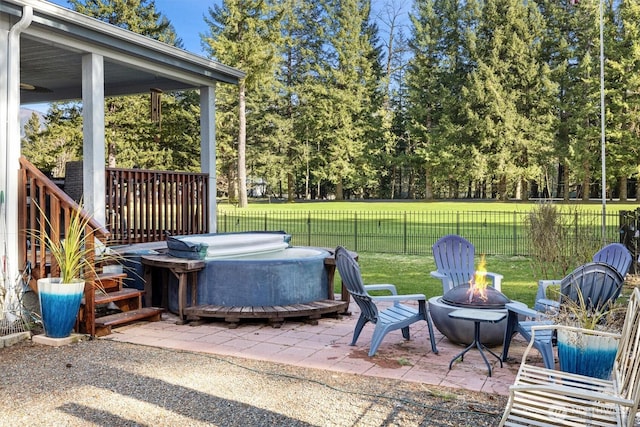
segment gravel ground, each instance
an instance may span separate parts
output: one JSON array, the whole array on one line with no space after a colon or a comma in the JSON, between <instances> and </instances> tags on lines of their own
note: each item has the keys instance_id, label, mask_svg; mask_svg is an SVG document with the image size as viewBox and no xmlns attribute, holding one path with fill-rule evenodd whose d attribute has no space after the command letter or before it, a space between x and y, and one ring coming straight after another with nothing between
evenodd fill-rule
<instances>
[{"instance_id":1,"label":"gravel ground","mask_svg":"<svg viewBox=\"0 0 640 427\"><path fill-rule=\"evenodd\" d=\"M497 425L506 402L506 397L406 382L338 373L208 354L175 351L97 339L57 348L24 342L0 350L0 393L4 398L1 411L0 426L36 425L47 426L492 426Z\"/></svg>"}]
</instances>

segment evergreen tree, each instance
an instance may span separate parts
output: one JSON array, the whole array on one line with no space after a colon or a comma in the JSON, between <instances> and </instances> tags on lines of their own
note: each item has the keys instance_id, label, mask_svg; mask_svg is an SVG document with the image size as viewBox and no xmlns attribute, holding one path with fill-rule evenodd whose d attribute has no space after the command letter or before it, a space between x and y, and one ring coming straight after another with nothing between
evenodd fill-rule
<instances>
[{"instance_id":1,"label":"evergreen tree","mask_svg":"<svg viewBox=\"0 0 640 427\"><path fill-rule=\"evenodd\" d=\"M38 116L33 114L25 128L25 136L22 141L22 154L40 169L51 172L54 177L64 177L66 162L81 159L83 137L82 132L82 120L81 109L78 103L59 104L55 103L51 105L44 119L47 126L42 130Z\"/></svg>"},{"instance_id":2,"label":"evergreen tree","mask_svg":"<svg viewBox=\"0 0 640 427\"><path fill-rule=\"evenodd\" d=\"M374 78L373 69L370 57L372 47L367 28L370 9L370 2L366 0L355 0L335 1L331 0L326 3L327 10L325 26L328 30L327 39L329 46L328 68L322 71L327 80L327 85L316 100L322 128L319 136L324 145L324 177L335 186L336 199L340 200L344 199L344 188L355 189L360 186L361 171L363 171L364 131L363 112L372 101L371 94L366 87L366 82Z\"/></svg>"},{"instance_id":3,"label":"evergreen tree","mask_svg":"<svg viewBox=\"0 0 640 427\"><path fill-rule=\"evenodd\" d=\"M627 201L628 178L633 177L636 182L636 193L632 196L640 201L640 187L638 178L640 174L640 148L637 142L640 136L640 5L637 1L623 0L619 4L616 16L616 26L609 25L616 29L615 43L610 40L610 44L606 45L608 69L607 90L608 109L607 150L607 172L611 171L619 177L619 183L618 194L621 201Z\"/></svg>"},{"instance_id":4,"label":"evergreen tree","mask_svg":"<svg viewBox=\"0 0 640 427\"><path fill-rule=\"evenodd\" d=\"M521 187L522 183L538 176L541 171L531 155L540 153L545 156L545 149L552 140L553 120L550 100L555 94L553 85L549 79L549 69L541 60L541 32L545 25L535 4L512 0L506 1L488 0L484 2L482 15L477 34L477 67L469 76L468 84L464 93L469 120L466 134L470 136L481 156L487 160L484 164L487 173L493 174L497 187L495 191L498 198L505 199L511 194L526 194L529 189Z\"/></svg>"},{"instance_id":5,"label":"evergreen tree","mask_svg":"<svg viewBox=\"0 0 640 427\"><path fill-rule=\"evenodd\" d=\"M68 0L73 10L88 16L94 17L108 23L177 47L182 47L182 41L177 36L174 28L168 19L161 13L156 10L155 0Z\"/></svg>"},{"instance_id":6,"label":"evergreen tree","mask_svg":"<svg viewBox=\"0 0 640 427\"><path fill-rule=\"evenodd\" d=\"M400 172L404 170L402 166L409 163L396 156L397 148L410 140L408 131L405 100L407 96L406 73L408 66L409 44L405 34L405 26L402 19L403 9L403 2L396 2L392 0L384 5L384 12L380 21L380 27L385 29L380 37L382 41L382 48L379 61L381 64L379 73L381 105L379 111L373 116L377 118L376 129L376 135L372 137L367 137L367 141L375 141L375 145L369 148L374 168L378 176L377 191L373 190L369 193L371 197L394 199L402 194L401 185L403 180L399 178Z\"/></svg>"},{"instance_id":7,"label":"evergreen tree","mask_svg":"<svg viewBox=\"0 0 640 427\"><path fill-rule=\"evenodd\" d=\"M571 48L572 56L570 60L571 67L568 73L570 80L567 96L569 101L567 122L569 135L569 144L566 148L568 161L569 174L567 174L566 184L575 181L578 185L576 192L585 201L589 200L590 196L598 194L597 187L592 187L592 183L600 177L600 149L601 145L600 108L600 85L599 46L598 1L585 1L573 6L568 6L568 12L574 16L572 20L573 28Z\"/></svg>"},{"instance_id":8,"label":"evergreen tree","mask_svg":"<svg viewBox=\"0 0 640 427\"><path fill-rule=\"evenodd\" d=\"M263 116L272 122L271 131L266 134L269 138L264 138L265 143L261 148L263 163L263 174L272 185L277 185L279 193L282 187L281 183L286 182L286 190L288 201L293 201L298 194L310 199L309 153L305 143L307 136L304 131L300 132L300 125L305 122L301 117L301 103L299 94L305 77L309 73L317 51L313 48L319 38L317 33L319 28L315 24L320 8L318 4L301 0L284 0L281 4L283 13L281 19L281 48L280 53L282 60L275 75L279 89L271 91L275 99L267 100L268 113ZM265 157L264 153L270 153L269 157ZM305 184L299 186L298 181Z\"/></svg>"},{"instance_id":9,"label":"evergreen tree","mask_svg":"<svg viewBox=\"0 0 640 427\"><path fill-rule=\"evenodd\" d=\"M258 92L274 86L274 73L280 59L278 53L280 32L279 31L280 11L276 4L262 0L226 0L221 4L209 9L209 17L204 19L209 26L209 34L203 39L212 58L224 63L232 64L246 72L247 76L238 83L237 169L239 206L244 208L247 204L246 165L247 117L247 107L252 104L252 99L260 99ZM253 112L260 114L260 109L254 109ZM251 129L259 136L258 129Z\"/></svg>"},{"instance_id":10,"label":"evergreen tree","mask_svg":"<svg viewBox=\"0 0 640 427\"><path fill-rule=\"evenodd\" d=\"M282 76L287 78L286 88L291 90L287 94L292 109L294 133L297 144L296 152L301 157L300 168L297 173L305 184L302 193L308 198L321 198L325 195L326 173L326 155L323 138L324 130L322 118L324 114L319 106L324 103L326 88L329 83L328 75L329 51L325 26L317 24L324 21L327 11L321 2L310 2L303 0L296 2L296 8L291 8L296 17L292 17L291 24L284 27L287 46Z\"/></svg>"},{"instance_id":11,"label":"evergreen tree","mask_svg":"<svg viewBox=\"0 0 640 427\"><path fill-rule=\"evenodd\" d=\"M429 0L415 3L412 16L413 32L410 44L413 55L408 71L407 79L409 91L408 110L411 136L417 141L415 152L422 160L426 174L425 191L428 198L433 197L433 186L446 190L445 196L458 197L460 182L470 181L474 176L479 179L486 174L481 162L474 160L474 148L470 145L471 139L465 136L463 131L468 120L462 107L462 91L468 75L474 68L471 58L475 43L475 33L480 15L478 4L473 0L462 3L456 0Z\"/></svg>"}]
</instances>

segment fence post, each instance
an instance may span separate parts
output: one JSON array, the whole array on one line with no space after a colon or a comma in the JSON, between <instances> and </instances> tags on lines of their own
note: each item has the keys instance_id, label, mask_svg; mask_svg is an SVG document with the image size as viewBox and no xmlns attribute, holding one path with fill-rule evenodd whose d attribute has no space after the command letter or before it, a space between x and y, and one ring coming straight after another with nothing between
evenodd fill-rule
<instances>
[{"instance_id":1,"label":"fence post","mask_svg":"<svg viewBox=\"0 0 640 427\"><path fill-rule=\"evenodd\" d=\"M407 213L405 210L404 215L403 234L403 253L406 254L407 254Z\"/></svg>"},{"instance_id":2,"label":"fence post","mask_svg":"<svg viewBox=\"0 0 640 427\"><path fill-rule=\"evenodd\" d=\"M574 246L574 254L576 254L578 249L578 233L579 235L578 228L578 219L579 221L577 209L575 212L574 210L574 239L573 239L575 243ZM605 237L604 235L603 238Z\"/></svg>"},{"instance_id":3,"label":"fence post","mask_svg":"<svg viewBox=\"0 0 640 427\"><path fill-rule=\"evenodd\" d=\"M307 246L311 246L311 211L308 212L307 221Z\"/></svg>"},{"instance_id":4,"label":"fence post","mask_svg":"<svg viewBox=\"0 0 640 427\"><path fill-rule=\"evenodd\" d=\"M517 211L514 210L513 215L513 254L511 255L516 256L517 254L517 239L518 241L517 232Z\"/></svg>"},{"instance_id":5,"label":"fence post","mask_svg":"<svg viewBox=\"0 0 640 427\"><path fill-rule=\"evenodd\" d=\"M459 235L460 235L460 213L458 210L456 213L456 234Z\"/></svg>"},{"instance_id":6,"label":"fence post","mask_svg":"<svg viewBox=\"0 0 640 427\"><path fill-rule=\"evenodd\" d=\"M354 212L354 251L358 252L358 227L357 216L357 212Z\"/></svg>"}]
</instances>

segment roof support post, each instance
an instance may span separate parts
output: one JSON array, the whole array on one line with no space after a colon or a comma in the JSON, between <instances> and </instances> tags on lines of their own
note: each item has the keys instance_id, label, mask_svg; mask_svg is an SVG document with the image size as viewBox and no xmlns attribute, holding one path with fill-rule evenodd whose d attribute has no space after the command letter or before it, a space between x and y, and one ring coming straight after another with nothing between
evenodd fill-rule
<instances>
[{"instance_id":1,"label":"roof support post","mask_svg":"<svg viewBox=\"0 0 640 427\"><path fill-rule=\"evenodd\" d=\"M8 21L0 22L0 42L2 46L0 53L3 58L0 62L0 67L2 76L0 86L0 96L5 97L0 103L4 105L0 109L0 120L4 123L0 124L0 158L5 158L5 167L0 178L0 222L3 226L0 230L0 255L2 259L0 270L7 268L2 272L11 286L19 273L18 256L19 252L18 227L19 184L18 180L20 151L20 120L19 116L20 106L20 41L21 33L31 25L33 17L33 8L29 6L23 6L21 19L9 28Z\"/></svg>"},{"instance_id":2,"label":"roof support post","mask_svg":"<svg viewBox=\"0 0 640 427\"><path fill-rule=\"evenodd\" d=\"M200 88L200 111L201 139L201 172L209 174L208 183L209 194L208 207L209 214L207 219L209 232L217 232L217 227L216 196L217 192L216 181L216 170L215 123L215 87L211 86L204 86Z\"/></svg>"},{"instance_id":3,"label":"roof support post","mask_svg":"<svg viewBox=\"0 0 640 427\"><path fill-rule=\"evenodd\" d=\"M85 209L101 224L106 225L105 178L105 138L104 79L104 61L103 56L89 53L82 57L82 91L83 113L83 200Z\"/></svg>"}]
</instances>

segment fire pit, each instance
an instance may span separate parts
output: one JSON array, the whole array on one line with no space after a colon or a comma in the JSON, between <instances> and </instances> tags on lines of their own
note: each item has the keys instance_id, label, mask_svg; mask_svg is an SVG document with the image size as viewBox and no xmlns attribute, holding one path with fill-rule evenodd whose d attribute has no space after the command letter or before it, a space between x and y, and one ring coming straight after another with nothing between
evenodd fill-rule
<instances>
[{"instance_id":1,"label":"fire pit","mask_svg":"<svg viewBox=\"0 0 640 427\"><path fill-rule=\"evenodd\" d=\"M506 312L505 304L512 301L495 288L487 286L486 279L486 270L484 266L484 259L482 259L473 279L468 285L462 285L455 287L442 296L433 297L429 299L429 307L433 323L440 332L453 342L466 345L472 343L474 338L474 327L473 322L452 318L448 314L454 310L462 308L485 309ZM506 326L506 319L497 323L489 323L483 326L480 333L481 342L487 346L497 346L503 343Z\"/></svg>"}]
</instances>

